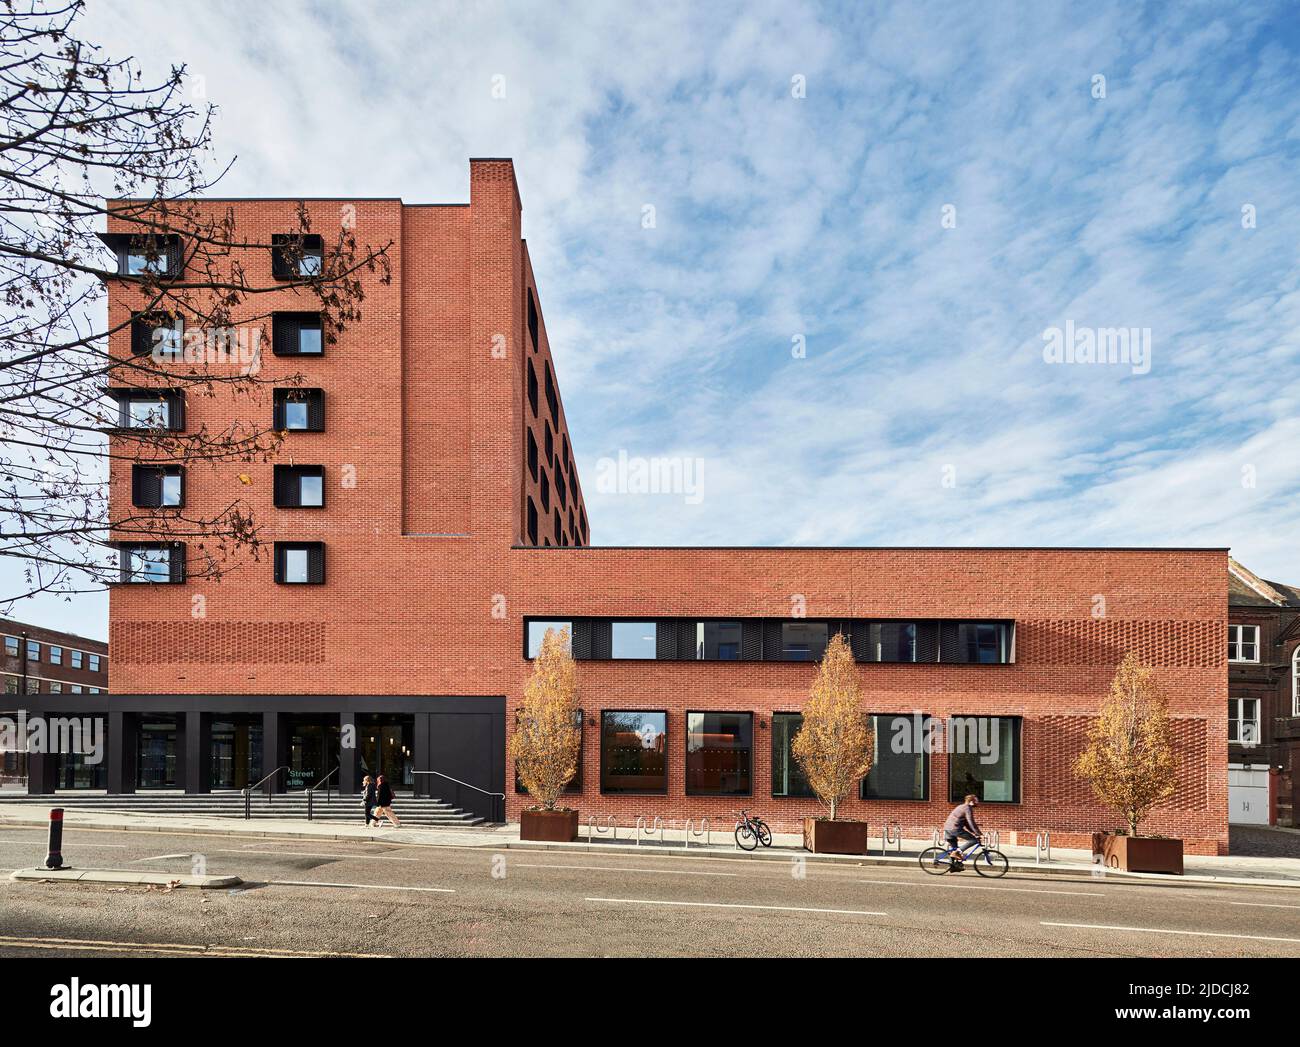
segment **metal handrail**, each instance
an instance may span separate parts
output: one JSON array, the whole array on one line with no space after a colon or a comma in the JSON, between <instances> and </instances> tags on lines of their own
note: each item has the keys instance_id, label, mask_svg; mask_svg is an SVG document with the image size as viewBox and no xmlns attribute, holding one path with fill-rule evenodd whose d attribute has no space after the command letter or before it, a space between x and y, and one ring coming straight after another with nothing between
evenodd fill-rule
<instances>
[{"instance_id":1,"label":"metal handrail","mask_svg":"<svg viewBox=\"0 0 1300 1047\"><path fill-rule=\"evenodd\" d=\"M478 787L445 774L434 770L414 770L413 775L428 774L436 775L460 786L466 787L484 795L505 802L506 794L502 792L495 792ZM497 805L492 804L494 816ZM459 792L456 799L459 801Z\"/></svg>"},{"instance_id":2,"label":"metal handrail","mask_svg":"<svg viewBox=\"0 0 1300 1047\"><path fill-rule=\"evenodd\" d=\"M276 768L257 783L244 789L245 807L245 820L251 819L251 793L273 778L282 771L291 769L290 765L283 765ZM271 803L271 791L269 788L267 793L268 805Z\"/></svg>"},{"instance_id":3,"label":"metal handrail","mask_svg":"<svg viewBox=\"0 0 1300 1047\"><path fill-rule=\"evenodd\" d=\"M335 768L313 786L307 787L304 791L309 794L319 789L322 784L326 784L327 788L327 803L332 802L332 791L328 783L335 774L338 774L341 769L341 765Z\"/></svg>"}]
</instances>

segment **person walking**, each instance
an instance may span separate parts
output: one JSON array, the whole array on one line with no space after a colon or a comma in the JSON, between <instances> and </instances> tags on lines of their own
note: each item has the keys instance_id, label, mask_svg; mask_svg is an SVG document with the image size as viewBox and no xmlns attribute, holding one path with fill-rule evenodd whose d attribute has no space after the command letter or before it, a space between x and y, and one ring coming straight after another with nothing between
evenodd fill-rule
<instances>
[{"instance_id":1,"label":"person walking","mask_svg":"<svg viewBox=\"0 0 1300 1047\"><path fill-rule=\"evenodd\" d=\"M400 828L401 824L394 812L392 806L394 794L384 775L380 774L377 779L377 806L375 812L375 819L378 824L381 815L386 816L394 828Z\"/></svg>"},{"instance_id":2,"label":"person walking","mask_svg":"<svg viewBox=\"0 0 1300 1047\"><path fill-rule=\"evenodd\" d=\"M370 775L366 775L363 779L362 786L362 802L365 818L365 827L370 827L373 818L378 825L378 820L374 814L377 796L376 787Z\"/></svg>"}]
</instances>

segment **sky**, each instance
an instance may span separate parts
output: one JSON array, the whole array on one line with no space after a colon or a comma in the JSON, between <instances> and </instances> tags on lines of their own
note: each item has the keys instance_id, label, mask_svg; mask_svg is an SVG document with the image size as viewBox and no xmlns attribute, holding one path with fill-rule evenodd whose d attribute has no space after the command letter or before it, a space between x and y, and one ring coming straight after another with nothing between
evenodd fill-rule
<instances>
[{"instance_id":1,"label":"sky","mask_svg":"<svg viewBox=\"0 0 1300 1047\"><path fill-rule=\"evenodd\" d=\"M596 545L985 545L1224 546L1261 576L1300 584L1300 236L1300 14L1288 4L813 4L168 3L91 1L83 32L115 56L134 54L147 72L187 63L196 93L218 106L216 152L236 160L218 196L399 196L408 203L467 201L469 156L512 156L524 206L523 221ZM104 637L106 599L18 605L12 615ZM1082 363L1049 351L1067 337L1080 349L1120 328L1129 336L1122 359ZM625 479L659 459L690 480L650 494Z\"/></svg>"}]
</instances>

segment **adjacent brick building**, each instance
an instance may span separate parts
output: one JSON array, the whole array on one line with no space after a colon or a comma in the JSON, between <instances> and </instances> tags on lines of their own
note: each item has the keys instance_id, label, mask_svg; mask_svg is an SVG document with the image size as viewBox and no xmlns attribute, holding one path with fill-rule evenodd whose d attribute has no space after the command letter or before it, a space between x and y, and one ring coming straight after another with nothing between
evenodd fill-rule
<instances>
[{"instance_id":1,"label":"adjacent brick building","mask_svg":"<svg viewBox=\"0 0 1300 1047\"><path fill-rule=\"evenodd\" d=\"M1122 652L1137 649L1157 670L1172 707L1183 775L1179 794L1151 820L1152 830L1182 835L1194 852L1226 849L1226 551L1221 549L589 548L588 518L538 292L520 230L520 201L510 160L471 160L469 205L409 206L395 200L308 200L317 228L354 214L360 241L394 243L392 284L368 286L363 319L311 356L266 357L264 377L301 372L321 395L301 415L320 423L289 433L278 463L196 471L185 479L187 506L214 508L238 493L279 548L272 562L244 563L217 584L186 580L181 555L127 561L126 570L158 584L119 584L111 596L115 694L94 704L109 717L109 789L239 786L287 764L279 786L298 787L338 767L343 788L354 788L360 770L381 766L401 785L439 794L449 776L485 790L474 803L514 819L525 803L506 756L505 735L530 667L528 651L551 621L570 625L580 669L584 765L571 795L584 816L710 818L719 827L739 806L757 810L780 829L817 810L787 752L821 647L836 629L851 637L872 711L881 714L879 765L845 814L927 831L942 820L954 792L980 791L991 828L1069 835L1119 823L1096 805L1070 768ZM996 743L997 759L892 751L885 743L913 716L981 718L964 725ZM295 201L226 201L251 240L295 229ZM184 425L221 422L275 405L221 393L185 404ZM142 756L159 743L176 757L162 774ZM132 498L131 471L116 465L113 499ZM111 309L131 310L131 285L114 284ZM284 336L315 349L309 318ZM302 301L288 290L274 307L295 315ZM272 260L248 251L245 268L270 270ZM355 731L358 749L338 746Z\"/></svg>"}]
</instances>

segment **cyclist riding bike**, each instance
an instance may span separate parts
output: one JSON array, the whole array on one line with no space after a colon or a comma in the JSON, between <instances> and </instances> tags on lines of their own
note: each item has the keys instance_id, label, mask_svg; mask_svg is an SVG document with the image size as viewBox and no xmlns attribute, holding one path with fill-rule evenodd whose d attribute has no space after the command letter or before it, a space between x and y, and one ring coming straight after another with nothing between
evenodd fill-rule
<instances>
[{"instance_id":1,"label":"cyclist riding bike","mask_svg":"<svg viewBox=\"0 0 1300 1047\"><path fill-rule=\"evenodd\" d=\"M963 855L961 849L963 841L979 842L982 834L974 816L974 809L979 803L978 797L973 794L967 794L964 798L963 803L955 807L948 816L943 827L945 841L951 850L952 871L958 871L962 868Z\"/></svg>"}]
</instances>

